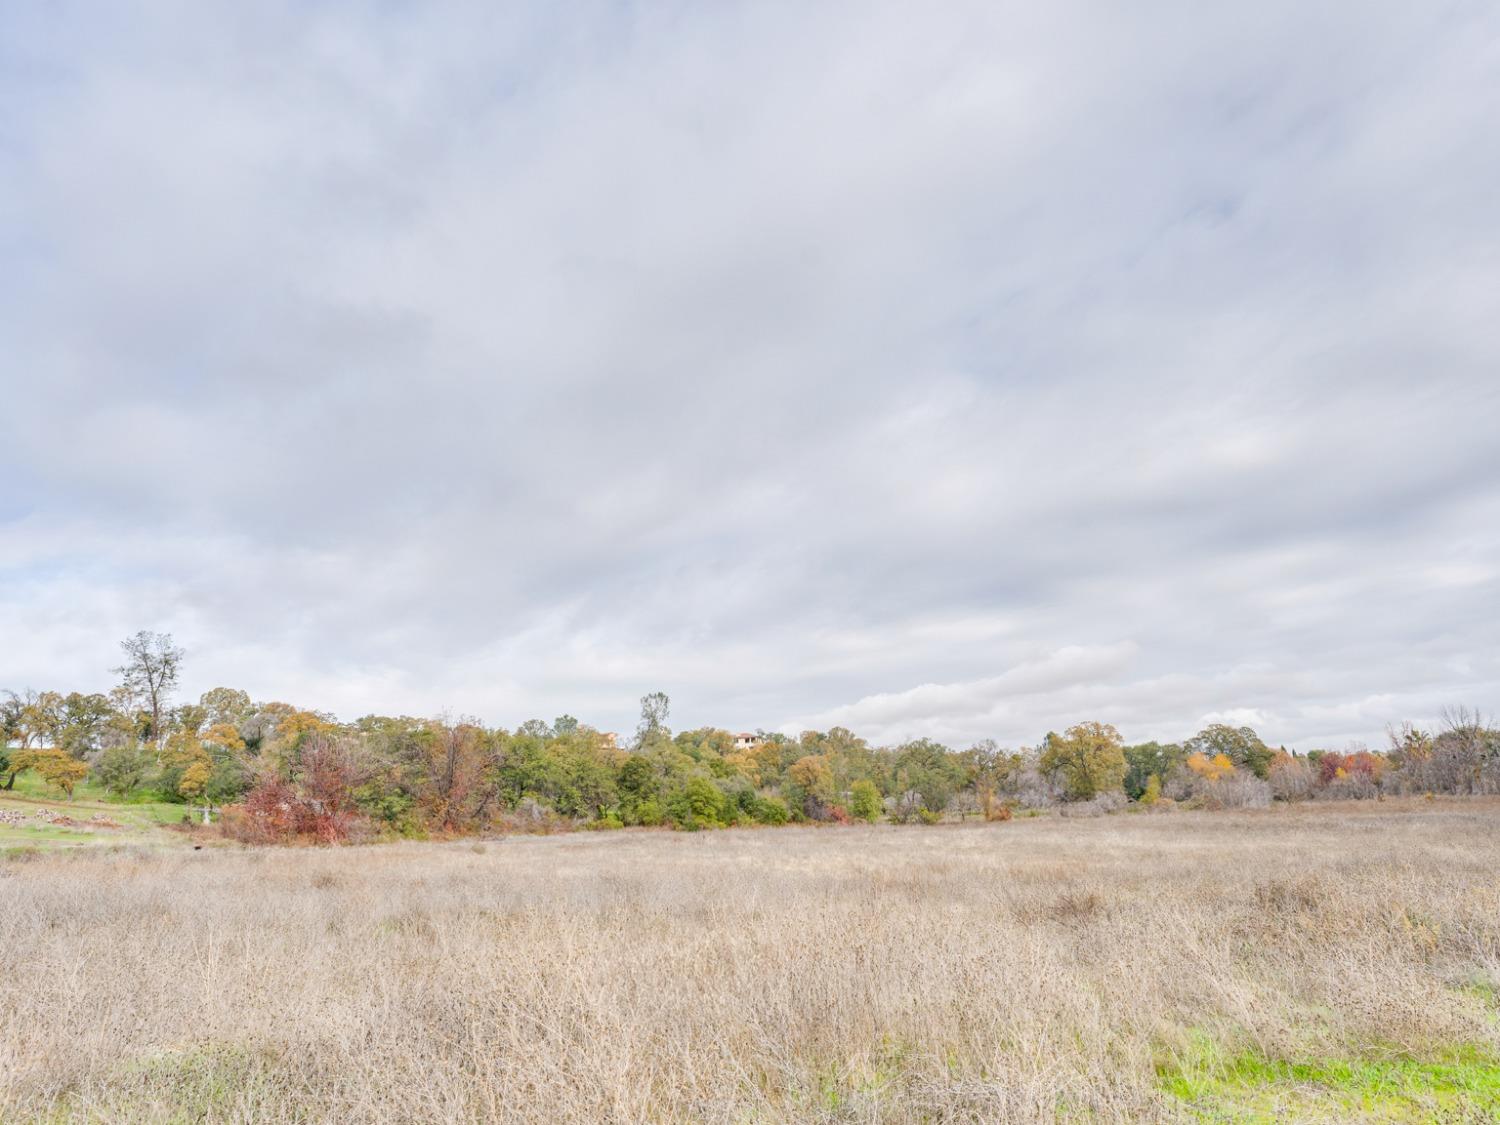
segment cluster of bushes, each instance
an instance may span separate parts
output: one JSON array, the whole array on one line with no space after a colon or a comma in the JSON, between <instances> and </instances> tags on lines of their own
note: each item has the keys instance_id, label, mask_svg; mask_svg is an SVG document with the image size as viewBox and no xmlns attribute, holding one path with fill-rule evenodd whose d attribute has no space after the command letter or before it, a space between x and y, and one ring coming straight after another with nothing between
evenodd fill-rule
<instances>
[{"instance_id":1,"label":"cluster of bushes","mask_svg":"<svg viewBox=\"0 0 1500 1125\"><path fill-rule=\"evenodd\" d=\"M1359 745L1341 750L1313 750L1304 754L1266 747L1250 728L1210 728L1183 745L1126 747L1131 766L1125 788L1132 798L1146 800L1159 794L1210 808L1263 807L1274 801L1374 799L1387 795L1439 794L1472 795L1500 793L1500 733L1471 712L1456 709L1445 717L1443 729L1435 735L1407 725L1390 733L1389 747L1381 753ZM1147 795L1146 776L1158 782L1156 792Z\"/></svg>"},{"instance_id":2,"label":"cluster of bushes","mask_svg":"<svg viewBox=\"0 0 1500 1125\"><path fill-rule=\"evenodd\" d=\"M746 745L716 727L672 733L664 694L643 698L641 723L628 747L568 716L500 730L475 722L368 716L351 723L282 703L254 703L245 692L220 687L174 709L165 703L176 676L163 676L126 679L111 697L11 692L0 705L0 786L29 770L65 795L86 778L122 799L168 800L221 814L224 832L248 842L337 841L383 836L446 836L485 831L661 826L690 831L730 826L860 822L933 823L949 818L1009 819L1014 810L1061 806L1072 815L1101 815L1132 801L1143 807L1246 808L1302 799L1375 797L1388 793L1500 793L1500 733L1467 712L1453 713L1437 735L1403 727L1383 754L1362 747L1302 754L1269 748L1251 728L1211 725L1184 742L1126 745L1113 726L1091 722L1046 735L1036 748L1007 753L988 740L961 751L924 739L878 748L843 728L791 737L765 731ZM127 641L127 650L181 657L170 637Z\"/></svg>"},{"instance_id":3,"label":"cluster of bushes","mask_svg":"<svg viewBox=\"0 0 1500 1125\"><path fill-rule=\"evenodd\" d=\"M282 703L255 703L243 692L220 687L189 704L146 712L122 691L113 698L10 693L0 711L6 748L0 761L0 784L30 770L65 793L85 778L122 800L175 801L202 811L219 810L225 831L244 841L343 840L380 835L435 836L497 830L548 831L565 827L663 826L688 831L729 826L870 822L933 823L947 816L1009 816L1001 785L1023 761L985 742L959 753L925 739L892 748L873 747L842 727L792 738L767 732L745 747L726 731L710 728L674 733L666 726L666 697L646 697L641 725L628 746L565 715L550 723L532 720L513 730L489 728L478 722L368 716L351 723Z\"/></svg>"}]
</instances>

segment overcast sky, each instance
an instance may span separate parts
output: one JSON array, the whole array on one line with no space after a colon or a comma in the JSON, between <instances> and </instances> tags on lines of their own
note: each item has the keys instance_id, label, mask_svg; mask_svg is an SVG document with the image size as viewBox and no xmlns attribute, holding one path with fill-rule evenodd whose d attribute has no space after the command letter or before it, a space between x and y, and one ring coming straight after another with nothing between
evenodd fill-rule
<instances>
[{"instance_id":1,"label":"overcast sky","mask_svg":"<svg viewBox=\"0 0 1500 1125\"><path fill-rule=\"evenodd\" d=\"M1460 703L1500 710L1500 9L1489 0L1076 3L239 3L0 5L0 687L107 690L120 638L138 629L170 631L187 650L186 695L220 684L337 713L473 714L506 726L567 711L604 729L630 730L642 693L667 690L676 726L800 729L842 724L879 741L919 735L1020 745L1084 718L1116 723L1129 740L1186 735L1213 718L1253 723L1271 743L1336 746Z\"/></svg>"}]
</instances>

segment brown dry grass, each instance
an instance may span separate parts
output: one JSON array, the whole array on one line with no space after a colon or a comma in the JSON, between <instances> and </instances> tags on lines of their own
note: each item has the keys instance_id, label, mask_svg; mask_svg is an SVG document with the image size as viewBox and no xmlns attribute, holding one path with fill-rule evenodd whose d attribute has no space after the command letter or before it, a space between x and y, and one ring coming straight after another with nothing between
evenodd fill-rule
<instances>
[{"instance_id":1,"label":"brown dry grass","mask_svg":"<svg viewBox=\"0 0 1500 1125\"><path fill-rule=\"evenodd\" d=\"M1500 802L1321 806L1256 813L1142 815L954 827L613 834L358 849L56 856L0 866L0 1121L853 1121L1168 1120L1183 1113L1158 1087L1153 1065L1201 1039L1286 1057L1500 1048L1500 1031L1482 985L1500 980Z\"/></svg>"}]
</instances>

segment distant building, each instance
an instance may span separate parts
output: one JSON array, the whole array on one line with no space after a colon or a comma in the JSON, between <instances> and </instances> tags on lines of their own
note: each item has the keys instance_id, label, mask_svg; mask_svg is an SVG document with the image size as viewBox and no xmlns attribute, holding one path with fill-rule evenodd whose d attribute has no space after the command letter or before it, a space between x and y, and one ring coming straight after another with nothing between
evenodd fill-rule
<instances>
[{"instance_id":1,"label":"distant building","mask_svg":"<svg viewBox=\"0 0 1500 1125\"><path fill-rule=\"evenodd\" d=\"M600 732L600 739L607 748L614 749L618 748L618 735L614 732Z\"/></svg>"},{"instance_id":2,"label":"distant building","mask_svg":"<svg viewBox=\"0 0 1500 1125\"><path fill-rule=\"evenodd\" d=\"M734 735L734 748L741 751L754 749L761 744L761 739L755 734L748 732L739 732Z\"/></svg>"}]
</instances>

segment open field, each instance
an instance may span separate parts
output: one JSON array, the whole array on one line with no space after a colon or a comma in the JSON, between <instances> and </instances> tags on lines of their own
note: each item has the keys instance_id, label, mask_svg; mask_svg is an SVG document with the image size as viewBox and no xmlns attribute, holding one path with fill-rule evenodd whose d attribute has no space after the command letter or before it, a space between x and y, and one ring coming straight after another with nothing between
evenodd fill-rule
<instances>
[{"instance_id":1,"label":"open field","mask_svg":"<svg viewBox=\"0 0 1500 1125\"><path fill-rule=\"evenodd\" d=\"M1169 813L963 826L617 833L338 850L70 851L0 864L0 944L12 962L0 982L0 1121L1117 1121L1488 1121L1500 1118L1500 801L1299 806L1252 813Z\"/></svg>"}]
</instances>

